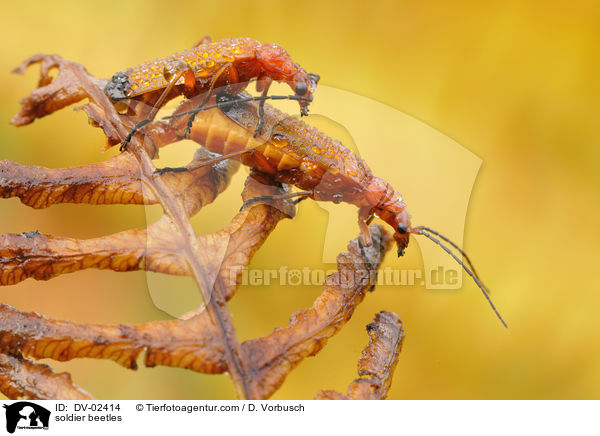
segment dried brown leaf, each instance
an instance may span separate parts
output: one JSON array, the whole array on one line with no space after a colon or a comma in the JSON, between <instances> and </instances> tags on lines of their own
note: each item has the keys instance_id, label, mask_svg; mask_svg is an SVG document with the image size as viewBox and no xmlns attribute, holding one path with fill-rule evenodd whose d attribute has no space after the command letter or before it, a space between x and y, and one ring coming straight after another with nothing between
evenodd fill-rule
<instances>
[{"instance_id":1,"label":"dried brown leaf","mask_svg":"<svg viewBox=\"0 0 600 436\"><path fill-rule=\"evenodd\" d=\"M26 357L41 358L51 358L58 361L66 361L78 357L89 357L109 359L129 368L135 368L137 357L144 347L137 344L135 334L128 326L113 326L73 323L69 321L53 320L34 312L28 313L21 312L14 308L1 304L0 309L0 352L11 355L15 355L20 352Z\"/></svg>"},{"instance_id":2,"label":"dried brown leaf","mask_svg":"<svg viewBox=\"0 0 600 436\"><path fill-rule=\"evenodd\" d=\"M19 197L24 204L37 209L63 203L74 203L100 205L117 204L156 204L158 200L148 185L144 182L135 158L130 153L123 153L106 161L84 166L53 169L37 166L26 166L5 160L0 161L0 198ZM196 213L201 207L214 201L217 195L226 189L233 175L239 167L239 163L233 160L218 163L212 166L202 167L193 171L178 173L166 173L161 176L169 187L182 198L190 215ZM207 159L217 155L206 151L202 156Z\"/></svg>"},{"instance_id":3,"label":"dried brown leaf","mask_svg":"<svg viewBox=\"0 0 600 436\"><path fill-rule=\"evenodd\" d=\"M92 358L112 360L128 369L137 369L137 358L144 349L148 349L147 366L153 366L158 364L188 368L203 372L223 372L226 367L222 361L223 352L221 342L215 328L206 316L186 321L157 321L134 326L121 324L115 326L96 324L83 324L60 320L55 320L33 312L25 313L6 305L0 304L0 353L15 355L19 353L36 359L49 358L59 361L66 361L78 358ZM207 359L203 359L205 354L209 355Z\"/></svg>"},{"instance_id":4,"label":"dried brown leaf","mask_svg":"<svg viewBox=\"0 0 600 436\"><path fill-rule=\"evenodd\" d=\"M358 363L358 373L361 378L357 379L350 384L346 395L332 390L321 390L316 394L315 399L330 400L350 399L359 400L368 400L385 399L391 384L393 373L396 366L404 337L404 332L401 321L397 315L390 312L382 311L375 315L373 322L367 325L367 329L370 339L368 344L363 351Z\"/></svg>"},{"instance_id":5,"label":"dried brown leaf","mask_svg":"<svg viewBox=\"0 0 600 436\"><path fill-rule=\"evenodd\" d=\"M17 197L26 205L38 209L62 203L109 204L137 204L152 203L151 199L145 199L140 180L140 171L133 157L129 154L121 154L109 160L91 165L76 167L52 169L38 166L25 166L6 160L0 161L0 196L4 198Z\"/></svg>"},{"instance_id":6,"label":"dried brown leaf","mask_svg":"<svg viewBox=\"0 0 600 436\"><path fill-rule=\"evenodd\" d=\"M125 118L121 119L114 109L108 112L106 111L107 107L112 106L103 91L106 80L97 79L90 75L84 67L77 63L66 60L59 56L39 54L27 59L18 67L12 71L22 75L27 68L34 64L40 63L40 77L37 88L27 97L21 100L22 108L11 120L12 124L18 126L29 124L37 118L41 118L65 107L89 97L90 101L84 108L91 119L104 130L110 144L119 143L124 133L123 125ZM53 78L50 73L54 69L58 70L57 76Z\"/></svg>"},{"instance_id":7,"label":"dried brown leaf","mask_svg":"<svg viewBox=\"0 0 600 436\"><path fill-rule=\"evenodd\" d=\"M356 307L363 299L366 292L372 288L376 277L376 270L390 244L389 236L378 226L370 226L373 242L370 247L361 246L358 238L348 244L348 253L340 254L337 259L338 265L338 272L326 278L323 292L317 299L311 308L297 312L291 316L289 325L285 328L277 329L265 337L248 341L243 344L243 349L256 375L255 389L259 398L267 398L281 385L289 372L304 358L315 354L323 348L329 338L333 336L351 317Z\"/></svg>"},{"instance_id":8,"label":"dried brown leaf","mask_svg":"<svg viewBox=\"0 0 600 436\"><path fill-rule=\"evenodd\" d=\"M36 63L40 63L40 71L39 88L35 90L26 98L20 101L24 107L12 118L11 123L18 126L29 124L37 118L43 117L62 108L82 100L87 97L85 90L80 86L77 79L82 73L88 75L82 65L66 61L59 56L38 54L27 59L18 67L12 71L22 75L28 67ZM54 69L59 69L57 77L53 80L49 72Z\"/></svg>"},{"instance_id":9,"label":"dried brown leaf","mask_svg":"<svg viewBox=\"0 0 600 436\"><path fill-rule=\"evenodd\" d=\"M0 392L12 399L45 399L88 400L94 399L91 395L73 384L69 373L55 373L49 365L35 363L20 356L11 356L0 353Z\"/></svg>"}]
</instances>

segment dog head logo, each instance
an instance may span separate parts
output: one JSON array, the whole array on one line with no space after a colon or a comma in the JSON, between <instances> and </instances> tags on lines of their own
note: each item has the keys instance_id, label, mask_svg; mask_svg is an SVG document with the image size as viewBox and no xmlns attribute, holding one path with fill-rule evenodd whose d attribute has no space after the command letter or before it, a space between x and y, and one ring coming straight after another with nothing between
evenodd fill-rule
<instances>
[{"instance_id":1,"label":"dog head logo","mask_svg":"<svg viewBox=\"0 0 600 436\"><path fill-rule=\"evenodd\" d=\"M51 412L43 407L31 402L22 401L8 405L4 405L6 416L6 428L9 433L14 433L16 428L23 429L48 429L50 416Z\"/></svg>"}]
</instances>

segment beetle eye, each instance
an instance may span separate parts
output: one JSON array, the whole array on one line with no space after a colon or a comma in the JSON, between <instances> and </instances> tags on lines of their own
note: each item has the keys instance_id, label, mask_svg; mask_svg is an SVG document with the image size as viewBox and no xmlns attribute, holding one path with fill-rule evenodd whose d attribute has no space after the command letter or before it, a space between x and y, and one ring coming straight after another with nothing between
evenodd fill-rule
<instances>
[{"instance_id":1,"label":"beetle eye","mask_svg":"<svg viewBox=\"0 0 600 436\"><path fill-rule=\"evenodd\" d=\"M405 234L407 231L407 225L404 223L399 223L398 226L397 231L401 234Z\"/></svg>"},{"instance_id":2,"label":"beetle eye","mask_svg":"<svg viewBox=\"0 0 600 436\"><path fill-rule=\"evenodd\" d=\"M301 96L302 96L306 94L308 90L308 88L305 82L298 82L296 85L295 91L296 95Z\"/></svg>"}]
</instances>

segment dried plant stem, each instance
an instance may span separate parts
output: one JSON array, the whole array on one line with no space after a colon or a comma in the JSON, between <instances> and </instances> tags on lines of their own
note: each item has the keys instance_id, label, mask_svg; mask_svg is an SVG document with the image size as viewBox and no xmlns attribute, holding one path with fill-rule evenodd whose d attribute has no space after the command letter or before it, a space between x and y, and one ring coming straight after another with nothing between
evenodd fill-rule
<instances>
[{"instance_id":1,"label":"dried plant stem","mask_svg":"<svg viewBox=\"0 0 600 436\"><path fill-rule=\"evenodd\" d=\"M218 329L222 337L229 373L235 386L237 394L241 399L247 399L251 397L251 391L240 345L236 335L231 316L226 307L226 303L221 293L208 282L206 272L207 266L199 258L199 251L195 242L197 238L182 203L176 200L178 197L155 172L155 168L147 152L139 142L134 140L130 146L139 163L142 170L142 181L145 186L149 186L154 192L165 212L171 219L180 236L184 253L191 269L192 275L202 294L203 299L212 322Z\"/></svg>"},{"instance_id":2,"label":"dried plant stem","mask_svg":"<svg viewBox=\"0 0 600 436\"><path fill-rule=\"evenodd\" d=\"M212 289L212 284L206 282L206 276L203 272L204 267L195 244L196 239L194 231L184 207L177 201L178 195L170 190L161 178L155 172L155 168L148 153L143 144L134 137L130 143L128 149L136 157L142 171L141 177L143 186L150 188L154 192L164 211L171 219L179 233L184 253L191 269L193 277L200 290L208 312L222 339L225 351L225 356L229 372L235 386L238 396L243 399L250 398L250 387L239 343L236 336L232 321L224 300L219 294ZM75 73L79 82L86 90L91 98L100 105L111 121L120 119L114 107L99 87L93 82L85 71L79 70ZM113 123L116 130L124 140L128 133L126 126L120 123Z\"/></svg>"}]
</instances>

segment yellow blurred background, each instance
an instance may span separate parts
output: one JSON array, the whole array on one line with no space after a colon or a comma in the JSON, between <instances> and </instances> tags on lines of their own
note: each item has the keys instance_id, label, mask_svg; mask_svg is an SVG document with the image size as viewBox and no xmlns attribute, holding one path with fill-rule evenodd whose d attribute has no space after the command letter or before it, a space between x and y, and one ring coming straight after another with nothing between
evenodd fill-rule
<instances>
[{"instance_id":1,"label":"yellow blurred background","mask_svg":"<svg viewBox=\"0 0 600 436\"><path fill-rule=\"evenodd\" d=\"M105 77L130 66L189 47L206 33L215 39L243 36L280 44L309 71L321 74L320 86L348 91L412 116L466 148L482 162L469 202L462 240L510 327L503 329L473 284L465 278L459 291L431 291L420 287L382 287L367 296L345 328L315 357L306 360L292 372L273 399L310 399L319 388L344 390L356 376L356 361L368 339L364 327L378 310L390 310L401 316L407 334L390 393L392 399L587 399L600 397L600 298L597 274L600 212L600 84L600 5L596 2L478 1L426 2L218 2L186 1L171 3L144 0L123 2L10 2L3 5L0 32L3 47L0 62L0 157L24 164L62 167L104 160L117 151L103 152L103 134L88 125L84 114L68 108L21 129L7 124L37 81L37 66L20 78L9 71L32 53L55 53L83 64L94 76ZM96 323L137 323L170 317L152 303L146 274L88 270L43 282L30 280L3 289L1 302L57 318ZM128 371L111 362L86 359L65 363L49 362L58 370L71 372L75 382L101 399L226 399L234 397L228 376L210 376L164 367ZM0 200L0 233L38 230L59 236L90 238L144 225L146 216L143 207L62 205L39 211L25 207L16 199ZM314 203L304 201L295 220L283 221L254 259L252 268L322 267L322 249L327 220L326 212ZM262 335L287 324L290 313L311 305L321 287L242 287L230 303L240 340ZM402 175L412 173L413 144L378 117L361 118L361 109L338 106L340 111L355 112L354 125L344 125L374 172L404 192ZM225 194L193 220L198 231L210 232L224 226L240 206L239 189L246 173L243 169ZM404 258L387 257L384 266L418 268L422 265L419 244L412 242ZM345 205L345 219L335 223L348 241L357 235L354 209ZM434 224L440 229L455 213L446 207L446 216L413 215L417 224ZM150 281L177 289L190 287L189 280L150 276ZM336 120L335 102L320 106L323 115ZM439 204L440 198L413 198L412 203Z\"/></svg>"}]
</instances>

